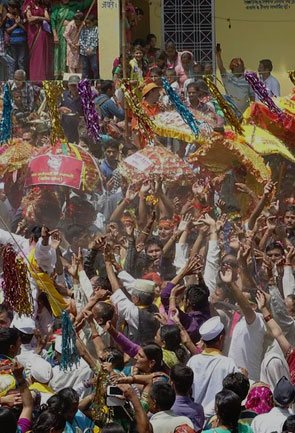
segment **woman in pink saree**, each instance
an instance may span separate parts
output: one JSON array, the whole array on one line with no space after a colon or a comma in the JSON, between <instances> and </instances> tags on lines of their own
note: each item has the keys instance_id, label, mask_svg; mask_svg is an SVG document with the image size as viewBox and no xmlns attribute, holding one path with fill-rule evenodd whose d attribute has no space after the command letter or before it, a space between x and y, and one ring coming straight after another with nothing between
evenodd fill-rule
<instances>
[{"instance_id":1,"label":"woman in pink saree","mask_svg":"<svg viewBox=\"0 0 295 433\"><path fill-rule=\"evenodd\" d=\"M52 78L52 49L50 23L49 25L50 19L49 14L44 0L25 0L22 7L22 10L27 20L27 36L29 52L29 79L32 81L40 81Z\"/></svg>"}]
</instances>

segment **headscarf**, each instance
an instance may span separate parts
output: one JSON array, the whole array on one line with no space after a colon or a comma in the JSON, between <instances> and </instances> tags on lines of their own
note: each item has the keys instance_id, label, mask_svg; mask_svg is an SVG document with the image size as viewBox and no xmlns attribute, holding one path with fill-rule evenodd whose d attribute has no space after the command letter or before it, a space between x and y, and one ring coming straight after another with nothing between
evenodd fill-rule
<instances>
[{"instance_id":1,"label":"headscarf","mask_svg":"<svg viewBox=\"0 0 295 433\"><path fill-rule=\"evenodd\" d=\"M268 386L260 384L262 385L254 386L249 392L246 401L245 408L256 412L258 415L268 413L273 407L273 403L272 392Z\"/></svg>"}]
</instances>

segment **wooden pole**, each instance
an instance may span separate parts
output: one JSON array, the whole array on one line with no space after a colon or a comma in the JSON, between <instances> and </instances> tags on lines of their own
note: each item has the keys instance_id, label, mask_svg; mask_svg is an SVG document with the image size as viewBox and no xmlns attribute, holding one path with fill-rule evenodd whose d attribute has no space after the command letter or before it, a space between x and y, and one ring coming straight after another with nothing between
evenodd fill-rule
<instances>
[{"instance_id":1,"label":"wooden pole","mask_svg":"<svg viewBox=\"0 0 295 433\"><path fill-rule=\"evenodd\" d=\"M126 0L121 0L121 17L122 21L121 26L122 51L123 73L123 79L127 79L127 54L126 33ZM128 113L128 108L125 100L124 104L125 116L125 140L127 141L129 138L129 134Z\"/></svg>"}]
</instances>

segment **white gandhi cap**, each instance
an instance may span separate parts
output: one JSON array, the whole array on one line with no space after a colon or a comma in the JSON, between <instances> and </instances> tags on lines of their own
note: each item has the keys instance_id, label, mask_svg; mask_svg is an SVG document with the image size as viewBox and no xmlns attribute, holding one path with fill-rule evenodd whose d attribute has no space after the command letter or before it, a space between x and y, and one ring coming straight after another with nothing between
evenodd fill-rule
<instances>
[{"instance_id":1,"label":"white gandhi cap","mask_svg":"<svg viewBox=\"0 0 295 433\"><path fill-rule=\"evenodd\" d=\"M37 382L45 384L49 382L52 377L52 368L49 362L48 362L39 356L37 356L33 358L32 363L31 370L30 374Z\"/></svg>"},{"instance_id":2,"label":"white gandhi cap","mask_svg":"<svg viewBox=\"0 0 295 433\"><path fill-rule=\"evenodd\" d=\"M16 316L13 320L12 325L21 332L25 334L34 334L35 328L36 330L35 322L32 318L25 316L21 316L23 317Z\"/></svg>"},{"instance_id":3,"label":"white gandhi cap","mask_svg":"<svg viewBox=\"0 0 295 433\"><path fill-rule=\"evenodd\" d=\"M224 330L224 326L221 321L219 316L214 316L202 324L199 330L199 332L201 336L203 341L209 341L214 339Z\"/></svg>"}]
</instances>

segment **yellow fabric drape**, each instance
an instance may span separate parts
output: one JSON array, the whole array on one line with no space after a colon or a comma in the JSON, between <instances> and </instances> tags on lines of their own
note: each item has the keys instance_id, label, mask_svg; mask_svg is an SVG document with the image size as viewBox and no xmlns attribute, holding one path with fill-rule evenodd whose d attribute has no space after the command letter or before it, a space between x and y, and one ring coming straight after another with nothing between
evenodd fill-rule
<instances>
[{"instance_id":1,"label":"yellow fabric drape","mask_svg":"<svg viewBox=\"0 0 295 433\"><path fill-rule=\"evenodd\" d=\"M32 249L29 254L28 258L29 262L29 268L30 274L37 284L40 290L48 294L48 298L52 311L52 312L55 317L59 317L64 309L65 310L69 306L68 302L64 298L56 289L52 280L49 275L39 269L37 262L35 258L35 249Z\"/></svg>"}]
</instances>

